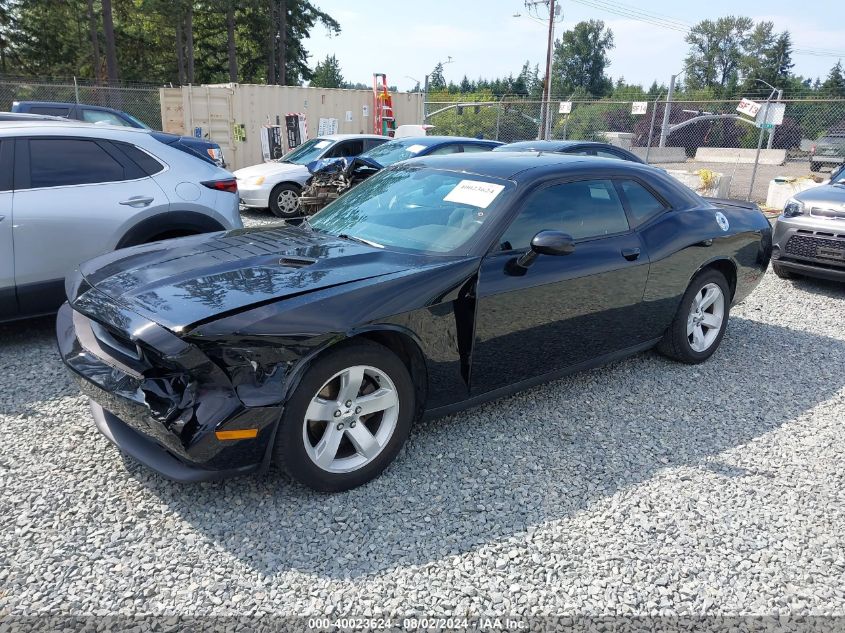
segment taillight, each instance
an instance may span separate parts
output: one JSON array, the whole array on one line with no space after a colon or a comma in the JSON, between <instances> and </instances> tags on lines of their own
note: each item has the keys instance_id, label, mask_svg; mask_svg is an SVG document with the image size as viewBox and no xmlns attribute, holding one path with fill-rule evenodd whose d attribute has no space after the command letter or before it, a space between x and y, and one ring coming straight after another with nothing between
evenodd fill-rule
<instances>
[{"instance_id":1,"label":"taillight","mask_svg":"<svg viewBox=\"0 0 845 633\"><path fill-rule=\"evenodd\" d=\"M237 181L234 177L229 179L225 179L209 181L205 181L201 183L203 186L216 190L237 194L238 190L237 185Z\"/></svg>"}]
</instances>

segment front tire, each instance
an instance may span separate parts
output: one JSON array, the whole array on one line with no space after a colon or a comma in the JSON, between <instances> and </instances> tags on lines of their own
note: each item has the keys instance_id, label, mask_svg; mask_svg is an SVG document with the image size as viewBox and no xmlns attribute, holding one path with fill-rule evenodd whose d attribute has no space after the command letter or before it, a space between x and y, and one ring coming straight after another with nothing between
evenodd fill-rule
<instances>
[{"instance_id":1,"label":"front tire","mask_svg":"<svg viewBox=\"0 0 845 633\"><path fill-rule=\"evenodd\" d=\"M781 279L788 280L794 278L794 274L780 266L780 265L772 262L772 268L775 275Z\"/></svg>"},{"instance_id":2,"label":"front tire","mask_svg":"<svg viewBox=\"0 0 845 633\"><path fill-rule=\"evenodd\" d=\"M413 383L407 369L400 359L384 346L368 341L358 341L341 346L318 358L306 372L285 408L274 449L275 461L294 479L315 490L323 492L338 492L359 486L378 476L395 458L408 436L415 408Z\"/></svg>"},{"instance_id":3,"label":"front tire","mask_svg":"<svg viewBox=\"0 0 845 633\"><path fill-rule=\"evenodd\" d=\"M694 277L683 298L674 319L657 348L660 353L675 360L688 364L696 364L704 362L714 353L721 343L729 317L730 303L730 290L724 275L715 270L706 270Z\"/></svg>"},{"instance_id":4,"label":"front tire","mask_svg":"<svg viewBox=\"0 0 845 633\"><path fill-rule=\"evenodd\" d=\"M282 183L273 188L270 195L269 202L271 212L278 217L286 219L296 217L300 215L300 208L299 203L300 189L296 185L289 183Z\"/></svg>"}]
</instances>

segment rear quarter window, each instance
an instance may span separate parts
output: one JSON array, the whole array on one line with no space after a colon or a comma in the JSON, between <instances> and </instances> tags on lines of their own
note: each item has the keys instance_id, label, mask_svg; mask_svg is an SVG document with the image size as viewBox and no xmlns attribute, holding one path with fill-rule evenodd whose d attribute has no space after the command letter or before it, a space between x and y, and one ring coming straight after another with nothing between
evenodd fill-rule
<instances>
[{"instance_id":1,"label":"rear quarter window","mask_svg":"<svg viewBox=\"0 0 845 633\"><path fill-rule=\"evenodd\" d=\"M620 186L629 206L629 211L635 226L643 223L662 212L667 208L665 204L647 189L638 182L631 180L624 180L620 182Z\"/></svg>"},{"instance_id":2,"label":"rear quarter window","mask_svg":"<svg viewBox=\"0 0 845 633\"><path fill-rule=\"evenodd\" d=\"M164 165L141 149L129 143L119 142L113 141L112 143L143 171L148 177L160 172L164 169Z\"/></svg>"}]
</instances>

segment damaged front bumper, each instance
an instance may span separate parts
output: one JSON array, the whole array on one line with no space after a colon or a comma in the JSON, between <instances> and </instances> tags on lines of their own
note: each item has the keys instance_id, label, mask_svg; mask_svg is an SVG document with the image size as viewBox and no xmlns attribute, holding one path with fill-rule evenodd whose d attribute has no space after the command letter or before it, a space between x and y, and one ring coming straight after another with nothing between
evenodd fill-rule
<instances>
[{"instance_id":1,"label":"damaged front bumper","mask_svg":"<svg viewBox=\"0 0 845 633\"><path fill-rule=\"evenodd\" d=\"M196 347L161 327L89 291L77 299L74 306L65 303L59 311L56 324L59 349L63 360L83 392L91 399L94 422L100 432L124 452L164 476L177 481L188 482L223 478L258 471L268 465L275 428L281 414L281 406L248 407L244 405L226 373ZM218 438L218 431L254 431L254 438L233 440Z\"/></svg>"}]
</instances>

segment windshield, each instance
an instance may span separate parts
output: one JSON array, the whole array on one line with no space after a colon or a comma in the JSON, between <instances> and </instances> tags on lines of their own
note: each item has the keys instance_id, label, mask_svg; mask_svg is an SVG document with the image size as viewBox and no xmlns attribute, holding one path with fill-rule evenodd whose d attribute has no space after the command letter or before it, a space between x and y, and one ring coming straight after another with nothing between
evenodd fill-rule
<instances>
[{"instance_id":1,"label":"windshield","mask_svg":"<svg viewBox=\"0 0 845 633\"><path fill-rule=\"evenodd\" d=\"M335 235L352 237L379 245L429 253L446 254L459 254L474 235L502 207L506 192L515 186L508 181L435 169L406 166L380 172L349 191L311 218L309 223L314 229Z\"/></svg>"},{"instance_id":2,"label":"windshield","mask_svg":"<svg viewBox=\"0 0 845 633\"><path fill-rule=\"evenodd\" d=\"M129 119L135 123L137 127L144 129L152 129L148 125L139 120L139 119L128 113L124 112L124 115Z\"/></svg>"},{"instance_id":3,"label":"windshield","mask_svg":"<svg viewBox=\"0 0 845 633\"><path fill-rule=\"evenodd\" d=\"M325 151L336 142L328 139L315 138L307 141L300 145L278 160L279 162L305 165L320 157Z\"/></svg>"},{"instance_id":4,"label":"windshield","mask_svg":"<svg viewBox=\"0 0 845 633\"><path fill-rule=\"evenodd\" d=\"M386 167L398 162L412 158L416 156L423 150L427 149L427 145L421 143L416 139L403 139L399 140L389 141L366 152L361 156L374 160L379 164Z\"/></svg>"}]
</instances>

